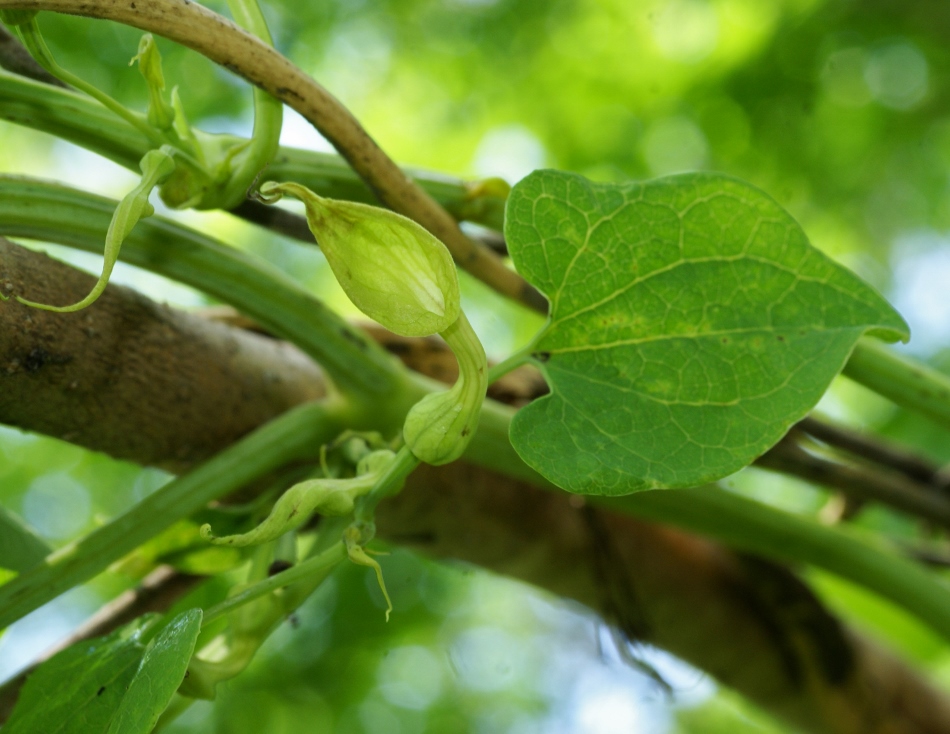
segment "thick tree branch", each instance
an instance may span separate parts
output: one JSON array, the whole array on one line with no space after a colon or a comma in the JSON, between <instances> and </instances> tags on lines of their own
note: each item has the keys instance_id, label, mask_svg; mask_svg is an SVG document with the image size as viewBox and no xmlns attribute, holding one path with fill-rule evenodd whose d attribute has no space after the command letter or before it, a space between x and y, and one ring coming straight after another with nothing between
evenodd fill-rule
<instances>
[{"instance_id":1,"label":"thick tree branch","mask_svg":"<svg viewBox=\"0 0 950 734\"><path fill-rule=\"evenodd\" d=\"M199 4L185 0L151 0L147 2L67 0L0 0L0 7L45 10L112 20L160 35L194 50L239 75L299 112L332 144L386 206L418 222L444 243L460 266L499 292L542 312L547 310L547 301L516 272L507 268L495 253L466 236L451 215L397 166L342 104L314 80L271 47L228 20Z\"/></svg>"},{"instance_id":2,"label":"thick tree branch","mask_svg":"<svg viewBox=\"0 0 950 734\"><path fill-rule=\"evenodd\" d=\"M25 427L122 458L172 469L191 464L211 454L294 405L323 396L320 370L296 349L284 343L181 314L124 289L110 289L94 307L70 317L26 307L12 301L0 304L2 331L0 355L0 422ZM79 299L89 291L89 277L63 264L0 239L0 292L26 292L26 285L38 300Z\"/></svg>"},{"instance_id":3,"label":"thick tree branch","mask_svg":"<svg viewBox=\"0 0 950 734\"><path fill-rule=\"evenodd\" d=\"M771 711L810 731L840 734L938 734L950 718L950 704L907 666L841 626L794 576L774 564L732 553L717 545L670 529L588 507L574 497L545 490L458 463L416 472L403 494L378 508L379 535L437 558L459 558L527 581L589 606L632 636L660 646L697 665ZM111 286L102 300L83 315L39 314L9 302L0 305L0 361L9 367L0 373L0 421L60 436L68 432L75 443L113 452L112 441L124 457L146 463L186 464L218 450L246 430L255 413L242 411L243 404L270 403L271 411L258 407L259 420L320 392L320 373L291 349L275 341L158 307L124 289ZM6 243L0 251L0 286L22 280L84 292L92 278ZM451 377L433 342L397 341L391 348L435 376ZM540 388L527 372L504 387L515 398L529 397ZM210 436L191 429L179 414L213 416L218 426ZM148 409L149 421L139 419L140 406L168 404L169 384L184 392L172 410ZM264 378L248 382L252 373L281 375L279 391ZM187 452L173 436L188 431ZM87 425L76 427L73 414L87 415ZM93 385L109 390L104 401ZM70 390L74 381L90 387ZM165 335L156 349L155 334Z\"/></svg>"}]
</instances>

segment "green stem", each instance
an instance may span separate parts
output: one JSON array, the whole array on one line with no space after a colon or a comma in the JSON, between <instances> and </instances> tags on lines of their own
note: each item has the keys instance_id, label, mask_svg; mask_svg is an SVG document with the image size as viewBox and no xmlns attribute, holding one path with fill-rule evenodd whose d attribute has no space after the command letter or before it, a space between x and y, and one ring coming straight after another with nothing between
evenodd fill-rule
<instances>
[{"instance_id":1,"label":"green stem","mask_svg":"<svg viewBox=\"0 0 950 734\"><path fill-rule=\"evenodd\" d=\"M71 90L54 87L0 70L0 119L47 133L68 141L105 157L130 170L137 171L140 159L152 146L150 139L92 99Z\"/></svg>"},{"instance_id":2,"label":"green stem","mask_svg":"<svg viewBox=\"0 0 950 734\"><path fill-rule=\"evenodd\" d=\"M194 704L196 699L190 698L176 693L169 704L160 716L153 729L151 734L158 734L171 724Z\"/></svg>"},{"instance_id":3,"label":"green stem","mask_svg":"<svg viewBox=\"0 0 950 734\"><path fill-rule=\"evenodd\" d=\"M357 522L367 523L372 522L374 512L379 502L386 498L399 493L403 487L406 479L420 464L420 461L405 444L397 453L392 462L370 492L358 500L355 516Z\"/></svg>"},{"instance_id":4,"label":"green stem","mask_svg":"<svg viewBox=\"0 0 950 734\"><path fill-rule=\"evenodd\" d=\"M501 362L496 364L489 368L487 376L487 383L491 384L526 363L530 361L532 353L534 349L534 341L522 349L512 354Z\"/></svg>"},{"instance_id":5,"label":"green stem","mask_svg":"<svg viewBox=\"0 0 950 734\"><path fill-rule=\"evenodd\" d=\"M235 206L246 198L247 191L261 172L271 161L278 151L283 115L282 103L258 87L253 88L254 109L254 126L250 143L239 155L237 167L231 176L226 188L225 199L227 208ZM273 41L265 20L256 0L228 0L228 5L237 23L254 34L266 43L273 46Z\"/></svg>"},{"instance_id":6,"label":"green stem","mask_svg":"<svg viewBox=\"0 0 950 734\"><path fill-rule=\"evenodd\" d=\"M0 70L0 119L52 134L105 157L136 172L139 160L153 145L149 137L114 115L95 101L72 91L50 86ZM379 203L374 194L340 156L336 154L281 147L266 171L269 180L296 181L324 197L370 203ZM487 190L475 195L467 182L440 174L413 169L404 169L422 188L457 217L482 224L498 230L502 229L505 197Z\"/></svg>"},{"instance_id":7,"label":"green stem","mask_svg":"<svg viewBox=\"0 0 950 734\"><path fill-rule=\"evenodd\" d=\"M62 67L55 61L41 34L35 19L15 27L24 44L37 61L48 71L61 80L90 96L149 139L155 148L169 141L142 117L126 108L113 98Z\"/></svg>"},{"instance_id":8,"label":"green stem","mask_svg":"<svg viewBox=\"0 0 950 734\"><path fill-rule=\"evenodd\" d=\"M244 486L294 460L315 457L318 447L338 434L348 422L347 407L341 404L313 403L296 408L265 425L187 474L169 483L106 525L52 553L43 563L0 587L0 630L69 589L88 580L145 542L176 522L187 517L210 502Z\"/></svg>"},{"instance_id":9,"label":"green stem","mask_svg":"<svg viewBox=\"0 0 950 734\"><path fill-rule=\"evenodd\" d=\"M295 343L325 368L337 387L356 400L362 399L376 413L374 420L388 416L393 433L401 423L402 413L381 411L378 396L387 395L386 406L405 392L405 378L390 356L320 302L289 277L266 262L155 215L138 223L124 241L121 253L122 260L192 286L242 311L274 334ZM92 252L100 251L117 202L53 184L18 177L0 176L0 233L53 242Z\"/></svg>"},{"instance_id":10,"label":"green stem","mask_svg":"<svg viewBox=\"0 0 950 734\"><path fill-rule=\"evenodd\" d=\"M267 169L268 180L300 183L321 196L373 204L379 204L378 198L342 157L336 154L283 147ZM489 190L479 190L475 184L435 172L406 167L402 171L459 220L474 222L499 231L503 230L505 196Z\"/></svg>"},{"instance_id":11,"label":"green stem","mask_svg":"<svg viewBox=\"0 0 950 734\"><path fill-rule=\"evenodd\" d=\"M901 354L873 339L866 338L859 341L843 371L844 375L909 410L923 414L950 429L950 377L928 366Z\"/></svg>"},{"instance_id":12,"label":"green stem","mask_svg":"<svg viewBox=\"0 0 950 734\"><path fill-rule=\"evenodd\" d=\"M345 545L341 540L321 553L248 587L207 610L202 618L202 627L231 612L239 607L276 590L306 579L321 575L326 576L339 563L347 558Z\"/></svg>"}]
</instances>

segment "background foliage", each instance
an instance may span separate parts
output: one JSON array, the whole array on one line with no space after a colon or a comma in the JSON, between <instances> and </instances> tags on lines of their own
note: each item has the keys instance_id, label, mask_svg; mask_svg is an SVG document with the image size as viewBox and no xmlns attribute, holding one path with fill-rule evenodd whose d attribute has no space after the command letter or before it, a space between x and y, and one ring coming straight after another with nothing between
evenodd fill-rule
<instances>
[{"instance_id":1,"label":"background foliage","mask_svg":"<svg viewBox=\"0 0 950 734\"><path fill-rule=\"evenodd\" d=\"M945 42L950 32L950 7L934 1L845 0L562 0L406 0L298 2L272 0L265 8L278 47L342 99L397 161L460 175L519 177L542 165L572 170L601 181L637 179L689 169L716 169L765 188L797 218L815 244L885 292L911 325L913 352L940 365L950 332L950 310L943 285L950 276L950 178L950 60ZM594 618L511 582L462 568L435 566L399 550L383 562L396 611L385 625L382 600L368 571L346 566L271 640L248 673L224 687L216 704L195 705L170 731L369 732L768 732L781 730L698 674L656 652L641 651L674 685L673 699L621 661L612 640ZM87 531L168 479L49 439L0 431L0 497L56 545ZM61 63L131 105L145 107L145 91L137 72L127 68L140 34L115 24L52 16L42 19L45 34ZM0 166L5 171L49 175L113 197L131 186L131 174L60 141L0 122ZM244 84L199 56L160 41L169 84L178 84L191 120L208 130L249 132L251 95ZM810 579L832 608L950 682L950 652L934 635L888 605L829 576L814 573ZM104 575L18 624L0 642L0 676L6 676L134 578L134 567ZM217 215L188 213L188 222L264 255L344 311L349 309L318 253ZM836 384L820 407L828 414L918 445L940 461L950 461L950 445L925 420L895 413L886 402L851 384ZM465 305L490 354L501 356L527 339L539 326L463 276ZM828 494L787 478L748 469L728 481L731 487L801 513L820 513ZM198 293L127 268L117 275L157 298L192 308L206 303ZM900 539L920 538L917 524L873 508L857 517L856 525ZM304 147L325 147L306 122L288 113L283 142ZM95 258L55 249L57 255L99 272Z\"/></svg>"}]
</instances>

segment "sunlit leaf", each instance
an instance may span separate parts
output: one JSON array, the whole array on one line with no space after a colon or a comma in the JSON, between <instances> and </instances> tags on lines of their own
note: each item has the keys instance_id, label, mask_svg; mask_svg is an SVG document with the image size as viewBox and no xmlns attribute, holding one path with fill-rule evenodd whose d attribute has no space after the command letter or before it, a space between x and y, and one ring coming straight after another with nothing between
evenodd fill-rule
<instances>
[{"instance_id":1,"label":"sunlit leaf","mask_svg":"<svg viewBox=\"0 0 950 734\"><path fill-rule=\"evenodd\" d=\"M796 222L766 194L748 184L716 174L687 174L641 183L599 185L572 174L539 170L515 186L507 208L506 239L517 269L550 299L550 321L534 343L533 359L541 368L553 392L518 412L511 426L511 441L526 462L557 485L574 492L616 495L652 488L693 486L725 476L746 465L772 445L817 402L863 333L871 331L891 340L907 337L908 328L899 315L868 285L812 247Z\"/></svg>"}]
</instances>

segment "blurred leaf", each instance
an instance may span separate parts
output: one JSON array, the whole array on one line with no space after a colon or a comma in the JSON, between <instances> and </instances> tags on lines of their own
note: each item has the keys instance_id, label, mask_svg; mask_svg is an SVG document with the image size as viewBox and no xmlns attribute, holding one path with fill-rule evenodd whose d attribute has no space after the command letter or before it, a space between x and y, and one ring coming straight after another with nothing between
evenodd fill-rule
<instances>
[{"instance_id":1,"label":"blurred leaf","mask_svg":"<svg viewBox=\"0 0 950 734\"><path fill-rule=\"evenodd\" d=\"M201 609L192 609L179 615L166 626L150 646L115 715L108 730L108 734L149 734L184 678L201 627L202 613Z\"/></svg>"},{"instance_id":2,"label":"blurred leaf","mask_svg":"<svg viewBox=\"0 0 950 734\"><path fill-rule=\"evenodd\" d=\"M909 657L921 662L935 662L946 658L948 648L942 638L905 611L884 599L841 578L815 569L809 569L807 577L809 583L820 595L825 604L846 622L885 642Z\"/></svg>"},{"instance_id":3,"label":"blurred leaf","mask_svg":"<svg viewBox=\"0 0 950 734\"><path fill-rule=\"evenodd\" d=\"M697 706L677 710L675 734L780 734L787 731L730 691L720 690L717 694Z\"/></svg>"},{"instance_id":4,"label":"blurred leaf","mask_svg":"<svg viewBox=\"0 0 950 734\"><path fill-rule=\"evenodd\" d=\"M506 238L518 271L547 295L551 303L550 321L533 346L533 357L544 373L553 393L519 410L511 425L511 442L526 462L557 485L574 492L618 495L651 488L694 486L723 477L747 465L774 443L818 401L862 334L870 329L889 339L906 338L909 330L899 315L865 283L812 247L796 222L765 193L740 181L715 174L685 174L641 184L594 184L575 174L538 170L516 185L507 204Z\"/></svg>"},{"instance_id":5,"label":"blurred leaf","mask_svg":"<svg viewBox=\"0 0 950 734\"><path fill-rule=\"evenodd\" d=\"M0 568L21 572L25 571L42 561L52 550L45 542L41 539L18 517L4 508L0 506Z\"/></svg>"}]
</instances>

